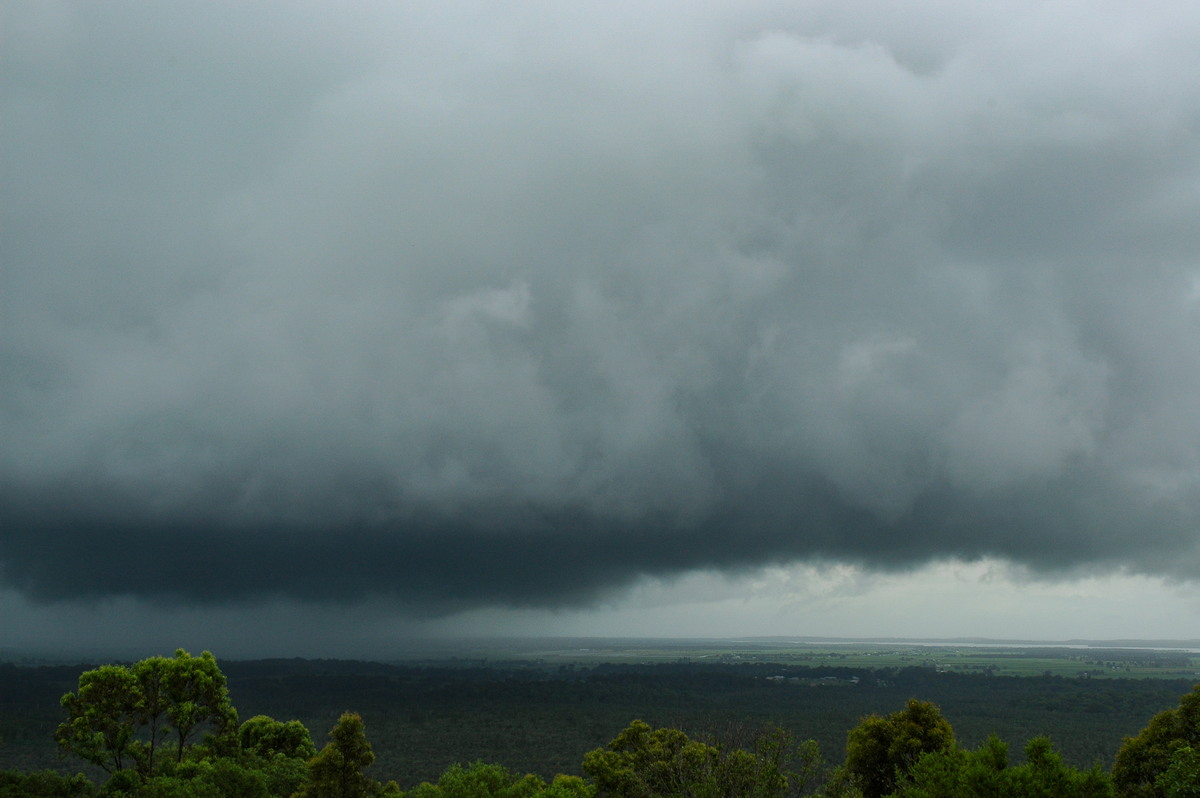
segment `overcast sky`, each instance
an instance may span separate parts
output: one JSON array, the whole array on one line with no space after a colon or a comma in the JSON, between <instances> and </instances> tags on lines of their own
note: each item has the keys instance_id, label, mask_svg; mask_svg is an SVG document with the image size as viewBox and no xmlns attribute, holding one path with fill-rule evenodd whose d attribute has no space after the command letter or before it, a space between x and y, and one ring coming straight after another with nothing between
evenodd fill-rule
<instances>
[{"instance_id":1,"label":"overcast sky","mask_svg":"<svg viewBox=\"0 0 1200 798\"><path fill-rule=\"evenodd\" d=\"M1200 5L1189 2L747 2L104 2L6 1L0 17L0 645L186 646L247 654L367 653L413 633L965 635L1048 638L1200 637Z\"/></svg>"}]
</instances>

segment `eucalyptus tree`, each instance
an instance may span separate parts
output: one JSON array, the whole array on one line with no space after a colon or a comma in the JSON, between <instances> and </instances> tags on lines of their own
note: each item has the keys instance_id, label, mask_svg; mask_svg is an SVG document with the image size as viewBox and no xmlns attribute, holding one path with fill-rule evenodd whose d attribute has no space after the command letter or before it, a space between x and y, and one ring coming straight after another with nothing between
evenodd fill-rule
<instances>
[{"instance_id":1,"label":"eucalyptus tree","mask_svg":"<svg viewBox=\"0 0 1200 798\"><path fill-rule=\"evenodd\" d=\"M660 798L678 796L693 798L785 798L803 791L816 765L817 753L815 743L808 741L797 746L786 732L776 728L768 729L756 739L750 749L727 747L692 739L683 731L673 728L654 728L640 720L635 720L605 747L586 753L582 765L583 772L594 783L599 798ZM792 760L799 760L800 770L791 767Z\"/></svg>"},{"instance_id":2,"label":"eucalyptus tree","mask_svg":"<svg viewBox=\"0 0 1200 798\"><path fill-rule=\"evenodd\" d=\"M206 651L196 658L180 648L173 658L152 657L130 665L105 665L81 674L77 691L65 693L60 702L68 716L53 735L61 747L112 774L133 768L146 777L156 772L156 753L167 737L175 737L175 762L182 762L185 752L201 731L209 731L220 738L236 732L237 715L229 699L226 680L211 652Z\"/></svg>"},{"instance_id":3,"label":"eucalyptus tree","mask_svg":"<svg viewBox=\"0 0 1200 798\"><path fill-rule=\"evenodd\" d=\"M375 758L372 748L366 737L364 722L358 713L344 712L329 734L330 740L309 763L309 781L300 795L304 798L368 798L397 796L401 793L394 781L384 785L368 777L363 771L373 763Z\"/></svg>"},{"instance_id":4,"label":"eucalyptus tree","mask_svg":"<svg viewBox=\"0 0 1200 798\"><path fill-rule=\"evenodd\" d=\"M1047 798L1110 798L1114 795L1112 780L1098 765L1084 771L1067 765L1047 737L1034 737L1025 747L1025 763L1010 765L1007 745L994 734L975 751L956 748L925 753L901 780L900 787L889 798Z\"/></svg>"},{"instance_id":5,"label":"eucalyptus tree","mask_svg":"<svg viewBox=\"0 0 1200 798\"><path fill-rule=\"evenodd\" d=\"M1190 692L1181 697L1178 707L1162 711L1155 715L1138 735L1126 738L1117 754L1112 772L1118 794L1124 798L1167 798L1170 778L1163 775L1174 766L1176 774L1185 769L1189 754L1179 754L1182 749L1200 750L1200 682Z\"/></svg>"},{"instance_id":6,"label":"eucalyptus tree","mask_svg":"<svg viewBox=\"0 0 1200 798\"><path fill-rule=\"evenodd\" d=\"M54 738L63 750L72 753L112 774L136 764L142 743L137 737L144 707L144 698L136 676L129 668L118 665L107 665L81 673L77 691L65 693L60 702L68 717L55 731Z\"/></svg>"},{"instance_id":7,"label":"eucalyptus tree","mask_svg":"<svg viewBox=\"0 0 1200 798\"><path fill-rule=\"evenodd\" d=\"M138 724L144 728L147 737L139 759L140 769L146 774L154 773L155 756L159 743L165 738L169 731L166 714L169 707L167 686L173 661L164 657L157 656L142 660L132 665L130 669L136 679L140 693L137 717Z\"/></svg>"},{"instance_id":8,"label":"eucalyptus tree","mask_svg":"<svg viewBox=\"0 0 1200 798\"><path fill-rule=\"evenodd\" d=\"M226 679L211 652L205 651L197 658L182 649L178 649L165 671L166 714L178 742L176 762L182 761L186 744L199 730L208 729L218 736L227 735L237 731L237 714L229 698Z\"/></svg>"},{"instance_id":9,"label":"eucalyptus tree","mask_svg":"<svg viewBox=\"0 0 1200 798\"><path fill-rule=\"evenodd\" d=\"M881 798L895 792L900 781L913 767L924 753L950 751L956 746L953 729L935 704L910 698L904 709L886 716L870 715L848 733L845 773L866 798Z\"/></svg>"}]
</instances>

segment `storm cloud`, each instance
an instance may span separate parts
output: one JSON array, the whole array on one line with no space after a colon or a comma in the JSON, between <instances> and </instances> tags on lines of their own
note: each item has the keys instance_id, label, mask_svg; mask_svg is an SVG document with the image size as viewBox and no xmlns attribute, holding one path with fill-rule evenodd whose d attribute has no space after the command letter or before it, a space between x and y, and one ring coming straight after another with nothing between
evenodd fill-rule
<instances>
[{"instance_id":1,"label":"storm cloud","mask_svg":"<svg viewBox=\"0 0 1200 798\"><path fill-rule=\"evenodd\" d=\"M583 3L350 3L52 3L6 3L0 43L0 580L37 602L123 595L180 602L391 598L420 614L486 606L581 606L646 576L804 561L842 561L890 571L942 558L1002 557L1037 571L1115 570L1192 579L1200 566L1200 9L1185 3Z\"/></svg>"}]
</instances>

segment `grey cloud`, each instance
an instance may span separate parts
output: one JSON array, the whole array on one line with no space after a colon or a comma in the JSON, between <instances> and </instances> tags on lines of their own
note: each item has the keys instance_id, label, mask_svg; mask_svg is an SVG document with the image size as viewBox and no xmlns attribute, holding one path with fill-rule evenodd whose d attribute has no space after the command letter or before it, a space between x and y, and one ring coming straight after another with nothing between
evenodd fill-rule
<instances>
[{"instance_id":1,"label":"grey cloud","mask_svg":"<svg viewBox=\"0 0 1200 798\"><path fill-rule=\"evenodd\" d=\"M966 10L924 3L909 20L818 4L803 12L770 4L647 9L551 6L523 14L463 5L362 5L343 13L189 3L154 9L17 3L2 70L3 341L0 345L0 567L4 582L39 600L118 595L210 603L273 596L319 600L391 596L431 613L494 603L541 607L590 601L641 576L824 557L899 569L937 557L1001 555L1040 569L1122 568L1187 577L1196 572L1198 492L1196 191L1199 49L1184 33L1188 8L1057 10L1031 3Z\"/></svg>"}]
</instances>

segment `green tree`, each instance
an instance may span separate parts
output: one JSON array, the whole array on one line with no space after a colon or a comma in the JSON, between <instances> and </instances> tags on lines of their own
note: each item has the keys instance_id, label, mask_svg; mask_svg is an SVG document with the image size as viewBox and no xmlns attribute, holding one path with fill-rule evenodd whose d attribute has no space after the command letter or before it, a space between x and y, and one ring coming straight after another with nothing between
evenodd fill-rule
<instances>
[{"instance_id":1,"label":"green tree","mask_svg":"<svg viewBox=\"0 0 1200 798\"><path fill-rule=\"evenodd\" d=\"M23 772L16 770L0 770L0 798L91 798L97 794L96 787L82 774L67 777L50 770Z\"/></svg>"},{"instance_id":2,"label":"green tree","mask_svg":"<svg viewBox=\"0 0 1200 798\"><path fill-rule=\"evenodd\" d=\"M244 767L262 774L268 795L287 798L299 790L308 779L308 761L318 753L308 729L298 721L279 722L263 714L249 719L242 724L238 733L238 760Z\"/></svg>"},{"instance_id":3,"label":"green tree","mask_svg":"<svg viewBox=\"0 0 1200 798\"><path fill-rule=\"evenodd\" d=\"M883 798L896 790L900 780L910 771L924 753L952 750L955 744L953 729L935 704L910 699L904 709L885 717L870 715L849 732L844 773L851 785L858 788L866 798Z\"/></svg>"},{"instance_id":4,"label":"green tree","mask_svg":"<svg viewBox=\"0 0 1200 798\"><path fill-rule=\"evenodd\" d=\"M177 745L175 762L182 762L188 743L201 728L225 735L236 726L236 713L229 700L225 679L210 651L195 658L180 648L174 658L152 657L129 666L107 665L80 674L78 691L66 693L60 701L68 716L55 732L55 738L62 748L114 774L134 766L147 778L156 772L156 754L160 744L173 730Z\"/></svg>"},{"instance_id":5,"label":"green tree","mask_svg":"<svg viewBox=\"0 0 1200 798\"><path fill-rule=\"evenodd\" d=\"M810 739L797 742L790 733L778 726L770 726L754 739L753 748L755 764L755 780L758 785L774 785L774 789L764 790L760 786L754 795L775 795L778 788L783 794L792 796L803 795L820 770L822 762L817 741Z\"/></svg>"},{"instance_id":6,"label":"green tree","mask_svg":"<svg viewBox=\"0 0 1200 798\"><path fill-rule=\"evenodd\" d=\"M1022 798L1106 798L1114 794L1111 778L1097 765L1086 772L1067 766L1047 737L1035 737L1025 747L1026 764L1012 769L1013 790L1009 794Z\"/></svg>"},{"instance_id":7,"label":"green tree","mask_svg":"<svg viewBox=\"0 0 1200 798\"><path fill-rule=\"evenodd\" d=\"M266 716L256 716L238 728L236 712L229 699L226 679L209 651L195 658L180 648L173 657L151 657L128 666L108 665L81 674L78 691L65 694L61 702L68 716L54 734L60 746L110 773L104 794L158 798L290 798L306 783L309 773L308 760L318 754L307 729L299 721L280 722ZM173 737L175 757L160 755L164 743Z\"/></svg>"},{"instance_id":8,"label":"green tree","mask_svg":"<svg viewBox=\"0 0 1200 798\"><path fill-rule=\"evenodd\" d=\"M557 775L549 786L537 775L512 772L500 765L477 762L466 767L456 764L447 769L436 783L423 782L404 794L404 798L594 798L595 789L578 776Z\"/></svg>"},{"instance_id":9,"label":"green tree","mask_svg":"<svg viewBox=\"0 0 1200 798\"><path fill-rule=\"evenodd\" d=\"M247 767L256 770L264 776L269 795L279 798L288 798L298 793L307 781L309 775L308 762L302 759L287 757L280 753L269 759L264 759L251 757L245 760Z\"/></svg>"},{"instance_id":10,"label":"green tree","mask_svg":"<svg viewBox=\"0 0 1200 798\"><path fill-rule=\"evenodd\" d=\"M218 736L230 734L236 729L237 714L229 699L226 680L211 652L205 651L198 657L194 657L184 650L179 648L165 670L166 713L175 732L177 743L177 763L182 761L186 744L200 729L208 729Z\"/></svg>"},{"instance_id":11,"label":"green tree","mask_svg":"<svg viewBox=\"0 0 1200 798\"><path fill-rule=\"evenodd\" d=\"M270 790L268 776L258 768L253 760L246 762L230 757L219 757L201 760L189 760L173 770L170 775L158 775L148 780L133 793L139 798L207 798L211 796L222 798L272 798L281 795L285 798L291 793L274 793Z\"/></svg>"},{"instance_id":12,"label":"green tree","mask_svg":"<svg viewBox=\"0 0 1200 798\"><path fill-rule=\"evenodd\" d=\"M737 748L728 750L690 738L681 730L669 728L654 729L642 721L636 720L605 747L585 754L582 767L584 774L592 780L601 796L620 798L659 798L663 796L688 796L692 798L733 798L738 795L759 798L782 798L792 789L802 787L808 775L792 771L786 766L792 750L791 738L782 731L770 730L756 741L754 751ZM815 755L815 749L806 745L801 748Z\"/></svg>"},{"instance_id":13,"label":"green tree","mask_svg":"<svg viewBox=\"0 0 1200 798\"><path fill-rule=\"evenodd\" d=\"M561 774L557 774L551 782L536 798L594 798L596 791L595 787L578 776Z\"/></svg>"},{"instance_id":14,"label":"green tree","mask_svg":"<svg viewBox=\"0 0 1200 798\"><path fill-rule=\"evenodd\" d=\"M268 760L279 754L290 758L311 759L317 752L309 731L303 724L296 720L281 722L263 714L251 718L244 722L239 729L239 743L242 751Z\"/></svg>"},{"instance_id":15,"label":"green tree","mask_svg":"<svg viewBox=\"0 0 1200 798\"><path fill-rule=\"evenodd\" d=\"M112 774L136 763L136 752L141 745L137 737L138 726L143 714L143 699L137 678L130 669L116 665L107 665L81 674L77 691L65 693L60 702L68 717L56 730L54 737L63 750L72 753Z\"/></svg>"},{"instance_id":16,"label":"green tree","mask_svg":"<svg viewBox=\"0 0 1200 798\"><path fill-rule=\"evenodd\" d=\"M615 796L621 798L652 798L690 794L700 791L711 776L719 752L713 747L691 740L680 730L668 728L655 729L641 720L635 720L604 748L591 751L585 755L582 766L584 774L594 782L601 796Z\"/></svg>"},{"instance_id":17,"label":"green tree","mask_svg":"<svg viewBox=\"0 0 1200 798\"><path fill-rule=\"evenodd\" d=\"M166 658L158 656L137 662L130 669L136 680L139 693L138 709L136 719L139 726L145 727L148 738L143 747L139 747L142 754L139 758L139 769L146 775L153 774L155 765L155 756L158 745L169 731L166 725L166 714L168 710L167 684L169 680L172 661Z\"/></svg>"},{"instance_id":18,"label":"green tree","mask_svg":"<svg viewBox=\"0 0 1200 798\"><path fill-rule=\"evenodd\" d=\"M1117 754L1112 773L1118 795L1124 798L1165 798L1167 786L1159 783L1159 777L1168 770L1177 750L1185 747L1200 748L1200 684L1196 684L1190 692L1181 697L1179 706L1156 714L1139 734L1125 739Z\"/></svg>"},{"instance_id":19,"label":"green tree","mask_svg":"<svg viewBox=\"0 0 1200 798\"><path fill-rule=\"evenodd\" d=\"M1114 795L1111 780L1098 766L1084 772L1067 766L1046 737L1033 738L1025 748L1027 763L1016 767L1009 767L1007 745L994 735L975 751L954 748L926 753L913 766L892 795L896 798L1104 798Z\"/></svg>"},{"instance_id":20,"label":"green tree","mask_svg":"<svg viewBox=\"0 0 1200 798\"><path fill-rule=\"evenodd\" d=\"M854 784L844 765L833 769L826 782L817 794L822 798L863 798L862 790Z\"/></svg>"},{"instance_id":21,"label":"green tree","mask_svg":"<svg viewBox=\"0 0 1200 798\"><path fill-rule=\"evenodd\" d=\"M366 776L362 771L374 762L374 754L365 734L365 726L360 714L345 712L329 733L330 741L309 763L309 781L301 795L305 798L364 798L383 795L398 794L399 790L394 783L384 786Z\"/></svg>"},{"instance_id":22,"label":"green tree","mask_svg":"<svg viewBox=\"0 0 1200 798\"><path fill-rule=\"evenodd\" d=\"M1200 749L1189 746L1183 746L1175 749L1169 762L1167 769L1156 778L1155 785L1166 798L1200 798Z\"/></svg>"},{"instance_id":23,"label":"green tree","mask_svg":"<svg viewBox=\"0 0 1200 798\"><path fill-rule=\"evenodd\" d=\"M456 764L447 769L439 778L436 784L424 782L406 794L406 798L534 798L544 793L547 785L537 775L512 773L501 765L477 762L466 767Z\"/></svg>"}]
</instances>

